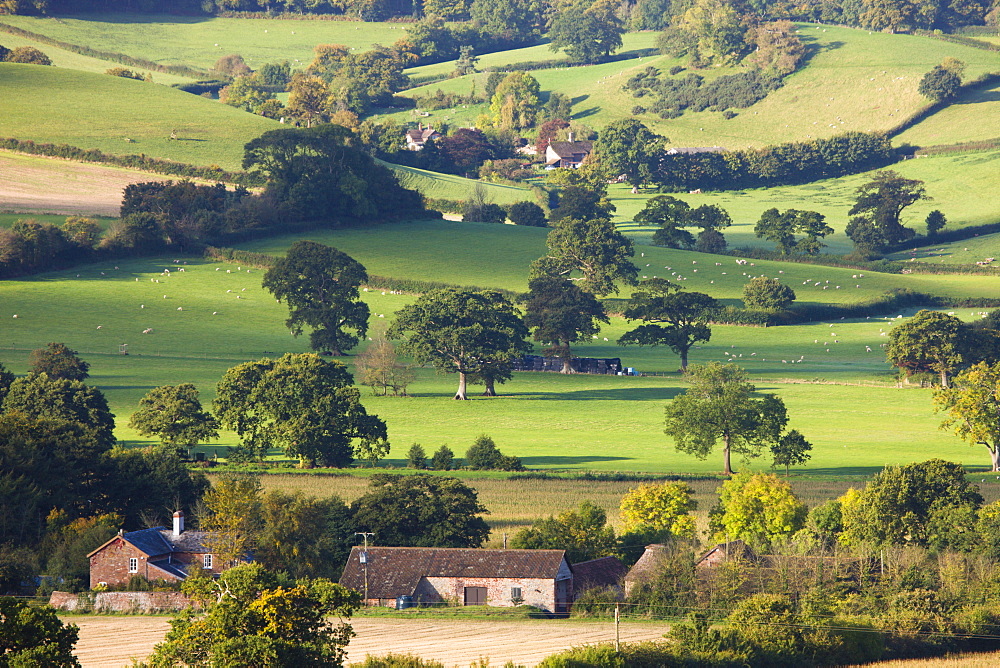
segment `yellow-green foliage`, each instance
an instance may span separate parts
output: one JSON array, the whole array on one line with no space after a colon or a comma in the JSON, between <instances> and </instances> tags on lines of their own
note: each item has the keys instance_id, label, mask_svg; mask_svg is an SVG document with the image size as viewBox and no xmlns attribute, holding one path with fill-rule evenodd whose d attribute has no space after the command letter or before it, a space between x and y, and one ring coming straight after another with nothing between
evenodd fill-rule
<instances>
[{"instance_id":1,"label":"yellow-green foliage","mask_svg":"<svg viewBox=\"0 0 1000 668\"><path fill-rule=\"evenodd\" d=\"M695 522L689 511L696 509L697 504L692 498L692 488L684 482L668 482L661 484L646 484L638 486L623 497L620 510L626 531L641 531L651 529L657 531L669 531L676 536L693 538L695 534Z\"/></svg>"},{"instance_id":2,"label":"yellow-green foliage","mask_svg":"<svg viewBox=\"0 0 1000 668\"><path fill-rule=\"evenodd\" d=\"M774 541L791 535L803 526L807 510L805 504L798 500L787 482L770 473L755 473L741 472L722 485L719 502L723 511L714 537L718 540L739 538L754 546L767 547Z\"/></svg>"}]
</instances>

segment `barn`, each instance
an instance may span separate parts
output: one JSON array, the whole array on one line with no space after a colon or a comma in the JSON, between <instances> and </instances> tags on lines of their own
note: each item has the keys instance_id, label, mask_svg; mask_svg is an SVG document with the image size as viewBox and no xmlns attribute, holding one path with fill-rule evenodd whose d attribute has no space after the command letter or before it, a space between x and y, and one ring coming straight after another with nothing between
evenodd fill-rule
<instances>
[{"instance_id":1,"label":"barn","mask_svg":"<svg viewBox=\"0 0 1000 668\"><path fill-rule=\"evenodd\" d=\"M460 605L481 605L508 607L523 604L533 606L550 613L567 613L573 594L573 575L563 550L540 550L400 547L354 547L340 579L340 584L361 592L367 605L394 606L400 597L411 597L415 604L450 603Z\"/></svg>"}]
</instances>

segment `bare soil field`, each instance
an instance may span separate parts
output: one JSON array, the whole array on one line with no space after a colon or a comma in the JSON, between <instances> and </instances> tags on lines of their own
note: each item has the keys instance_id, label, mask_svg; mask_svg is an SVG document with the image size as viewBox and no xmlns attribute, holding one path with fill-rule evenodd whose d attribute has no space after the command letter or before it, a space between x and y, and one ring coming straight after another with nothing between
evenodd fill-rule
<instances>
[{"instance_id":1,"label":"bare soil field","mask_svg":"<svg viewBox=\"0 0 1000 668\"><path fill-rule=\"evenodd\" d=\"M363 661L366 655L384 655L388 653L408 653L440 661L447 666L466 666L482 657L488 657L492 665L501 665L508 661L527 666L536 664L549 654L577 645L614 641L614 627L610 621L547 620L498 621L395 619L359 619L351 621L357 635L349 644L349 661ZM84 668L119 668L148 655L169 629L169 617L127 616L76 616L64 619L79 626L81 632L76 654ZM621 641L628 642L661 638L668 628L665 623L627 623L621 625Z\"/></svg>"},{"instance_id":2,"label":"bare soil field","mask_svg":"<svg viewBox=\"0 0 1000 668\"><path fill-rule=\"evenodd\" d=\"M0 210L15 213L48 213L72 215L100 215L117 216L121 202L123 189L131 183L169 179L161 175L124 169L0 151Z\"/></svg>"}]
</instances>

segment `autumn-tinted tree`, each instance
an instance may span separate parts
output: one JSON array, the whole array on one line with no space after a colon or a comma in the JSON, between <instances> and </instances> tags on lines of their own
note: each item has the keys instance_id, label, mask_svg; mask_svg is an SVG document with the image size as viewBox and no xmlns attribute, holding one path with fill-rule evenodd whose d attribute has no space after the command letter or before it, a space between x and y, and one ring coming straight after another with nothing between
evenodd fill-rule
<instances>
[{"instance_id":1,"label":"autumn-tinted tree","mask_svg":"<svg viewBox=\"0 0 1000 668\"><path fill-rule=\"evenodd\" d=\"M7 54L5 60L12 63L33 64L37 65L52 66L52 61L48 56L37 48L29 46L19 46L13 48Z\"/></svg>"},{"instance_id":2,"label":"autumn-tinted tree","mask_svg":"<svg viewBox=\"0 0 1000 668\"><path fill-rule=\"evenodd\" d=\"M583 277L578 281L582 289L600 296L619 292L618 281L634 286L637 282L638 270L630 260L634 255L633 243L618 230L608 219L586 220L565 218L551 223L552 229L546 240L548 254L533 263L531 270L532 277L543 275L569 277L576 271Z\"/></svg>"},{"instance_id":3,"label":"autumn-tinted tree","mask_svg":"<svg viewBox=\"0 0 1000 668\"><path fill-rule=\"evenodd\" d=\"M742 296L745 307L751 309L774 311L788 308L796 298L794 291L776 279L761 276L757 276L744 285Z\"/></svg>"},{"instance_id":4,"label":"autumn-tinted tree","mask_svg":"<svg viewBox=\"0 0 1000 668\"><path fill-rule=\"evenodd\" d=\"M608 124L600 133L593 149L600 157L602 166L607 172L615 177L623 176L625 181L637 188L653 181L657 162L662 153L666 138L651 131L642 123L635 119L625 119Z\"/></svg>"},{"instance_id":5,"label":"autumn-tinted tree","mask_svg":"<svg viewBox=\"0 0 1000 668\"><path fill-rule=\"evenodd\" d=\"M394 339L402 339L401 349L411 354L418 363L432 364L441 371L459 374L459 386L454 398L458 400L466 400L468 376L487 370L500 370L511 367L515 359L530 349L526 341L527 329L511 302L501 294L493 291L473 291L454 289L441 289L426 292L413 303L399 310L395 321L388 331L387 336Z\"/></svg>"},{"instance_id":6,"label":"autumn-tinted tree","mask_svg":"<svg viewBox=\"0 0 1000 668\"><path fill-rule=\"evenodd\" d=\"M263 525L261 520L262 490L259 476L247 473L230 471L221 474L215 484L204 496L205 515L201 518L201 527L206 533L206 546L225 567L231 567L241 562L250 560L259 533Z\"/></svg>"},{"instance_id":7,"label":"autumn-tinted tree","mask_svg":"<svg viewBox=\"0 0 1000 668\"><path fill-rule=\"evenodd\" d=\"M712 513L710 524L715 539L724 541L741 539L756 549L769 549L776 540L789 537L803 527L807 514L807 506L797 499L788 483L779 479L773 474L743 472L736 475L730 480L723 483L721 490L718 509Z\"/></svg>"},{"instance_id":8,"label":"autumn-tinted tree","mask_svg":"<svg viewBox=\"0 0 1000 668\"><path fill-rule=\"evenodd\" d=\"M174 386L168 385L155 388L146 394L139 402L139 409L130 417L129 426L144 436L159 435L162 444L185 450L189 453L199 443L206 440L218 438L218 423L212 415L202 409L198 391L193 384L184 383Z\"/></svg>"},{"instance_id":9,"label":"autumn-tinted tree","mask_svg":"<svg viewBox=\"0 0 1000 668\"><path fill-rule=\"evenodd\" d=\"M593 3L579 1L558 12L554 18L549 33L551 51L563 50L571 61L579 63L593 63L603 56L608 56L622 46L622 35L625 31L621 20L615 13L615 4L604 0Z\"/></svg>"},{"instance_id":10,"label":"autumn-tinted tree","mask_svg":"<svg viewBox=\"0 0 1000 668\"><path fill-rule=\"evenodd\" d=\"M538 81L528 73L516 71L509 74L498 85L490 101L490 122L496 127L513 130L534 127L540 106L539 94L540 88Z\"/></svg>"},{"instance_id":11,"label":"autumn-tinted tree","mask_svg":"<svg viewBox=\"0 0 1000 668\"><path fill-rule=\"evenodd\" d=\"M689 350L696 342L707 342L711 336L709 320L712 309L718 308L718 302L705 293L681 291L680 286L659 278L639 282L640 290L632 294L623 314L628 321L643 321L642 325L623 334L618 341L619 345L666 345L680 357L682 371L687 368Z\"/></svg>"},{"instance_id":12,"label":"autumn-tinted tree","mask_svg":"<svg viewBox=\"0 0 1000 668\"><path fill-rule=\"evenodd\" d=\"M541 275L529 280L529 290L525 298L525 323L532 331L534 340L548 343L547 355L563 360L562 373L573 374L571 345L595 335L600 331L599 322L610 323L602 304L589 292L564 277Z\"/></svg>"},{"instance_id":13,"label":"autumn-tinted tree","mask_svg":"<svg viewBox=\"0 0 1000 668\"><path fill-rule=\"evenodd\" d=\"M687 538L695 538L696 526L694 519L690 513L697 508L697 502L692 498L693 490L686 482L665 482L660 484L644 484L630 490L621 500L620 509L625 531L632 532L668 532L672 536Z\"/></svg>"},{"instance_id":14,"label":"autumn-tinted tree","mask_svg":"<svg viewBox=\"0 0 1000 668\"><path fill-rule=\"evenodd\" d=\"M488 512L478 499L477 492L458 479L424 474L406 475L377 474L370 477L368 491L351 504L355 530L374 532L377 544L387 546L438 547L480 547L489 535L489 527L480 515Z\"/></svg>"},{"instance_id":15,"label":"autumn-tinted tree","mask_svg":"<svg viewBox=\"0 0 1000 668\"><path fill-rule=\"evenodd\" d=\"M908 376L920 372L934 372L939 374L942 388L947 388L949 377L965 360L969 352L969 329L959 318L936 311L921 310L911 318L890 330L886 356L892 365L904 370Z\"/></svg>"},{"instance_id":16,"label":"autumn-tinted tree","mask_svg":"<svg viewBox=\"0 0 1000 668\"><path fill-rule=\"evenodd\" d=\"M43 348L33 350L29 357L29 367L31 372L38 374L45 373L52 379L61 379L83 381L88 378L90 365L78 357L77 351L71 349L62 343L54 342L48 344Z\"/></svg>"},{"instance_id":17,"label":"autumn-tinted tree","mask_svg":"<svg viewBox=\"0 0 1000 668\"><path fill-rule=\"evenodd\" d=\"M678 450L705 459L721 440L723 448L724 475L732 475L731 453L735 452L749 458L759 456L762 448L778 441L787 421L787 414L782 400L774 395L752 396L757 388L749 382L747 372L737 365L712 362L706 365L691 365L685 374L691 385L687 391L673 399L666 407L666 434L672 437Z\"/></svg>"},{"instance_id":18,"label":"autumn-tinted tree","mask_svg":"<svg viewBox=\"0 0 1000 668\"><path fill-rule=\"evenodd\" d=\"M384 397L391 391L393 396L406 396L406 389L413 379L414 375L410 367L401 363L392 342L380 337L374 340L357 356L355 367L358 384L370 386L375 394L380 392Z\"/></svg>"},{"instance_id":19,"label":"autumn-tinted tree","mask_svg":"<svg viewBox=\"0 0 1000 668\"><path fill-rule=\"evenodd\" d=\"M188 578L202 607L171 620L171 629L162 643L158 644L149 664L137 664L146 667L189 665L214 665L269 666L275 668L293 668L297 666L342 666L346 658L346 649L353 632L346 620L361 606L360 594L322 578L311 580L306 578L279 586L277 577L258 564L245 564L224 572L215 583L209 578Z\"/></svg>"},{"instance_id":20,"label":"autumn-tinted tree","mask_svg":"<svg viewBox=\"0 0 1000 668\"><path fill-rule=\"evenodd\" d=\"M556 516L534 522L531 527L519 530L512 538L510 546L515 549L565 549L567 560L573 563L614 555L616 550L615 534L613 528L607 525L607 515L603 509L588 501L583 501L577 510L568 510Z\"/></svg>"},{"instance_id":21,"label":"autumn-tinted tree","mask_svg":"<svg viewBox=\"0 0 1000 668\"><path fill-rule=\"evenodd\" d=\"M369 306L360 299L359 286L369 278L364 266L338 249L310 241L298 241L265 272L262 286L288 305L290 314L285 324L296 335L301 334L304 326L311 326L310 341L313 350L327 350L338 356L352 348L367 335Z\"/></svg>"},{"instance_id":22,"label":"autumn-tinted tree","mask_svg":"<svg viewBox=\"0 0 1000 668\"><path fill-rule=\"evenodd\" d=\"M466 128L459 129L438 141L441 154L452 166L448 170L462 175L474 174L484 161L504 157L481 130Z\"/></svg>"},{"instance_id":23,"label":"autumn-tinted tree","mask_svg":"<svg viewBox=\"0 0 1000 668\"><path fill-rule=\"evenodd\" d=\"M367 458L373 450L388 451L386 424L376 416L368 414L360 403L360 393L346 367L338 362L328 362L313 354L287 354L276 360L265 358L255 362L246 362L229 369L219 383L213 407L222 427L235 431L241 438L243 448L261 458L271 447L279 447L291 456L297 457L303 467L317 465L341 467L349 465L356 456Z\"/></svg>"},{"instance_id":24,"label":"autumn-tinted tree","mask_svg":"<svg viewBox=\"0 0 1000 668\"><path fill-rule=\"evenodd\" d=\"M980 362L959 374L955 379L954 387L945 387L935 392L934 405L936 411L946 411L946 418L941 425L941 429L951 429L961 438L971 444L985 446L990 453L993 472L1000 471L1000 362L991 364Z\"/></svg>"}]
</instances>

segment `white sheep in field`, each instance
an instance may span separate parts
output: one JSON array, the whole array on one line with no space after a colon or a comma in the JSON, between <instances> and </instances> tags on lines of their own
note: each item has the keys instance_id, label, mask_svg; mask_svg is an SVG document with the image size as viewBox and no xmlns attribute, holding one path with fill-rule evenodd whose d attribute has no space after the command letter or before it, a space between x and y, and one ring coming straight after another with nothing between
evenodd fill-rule
<instances>
[{"instance_id":1,"label":"white sheep in field","mask_svg":"<svg viewBox=\"0 0 1000 668\"><path fill-rule=\"evenodd\" d=\"M98 327L97 325L97 330L101 330L102 328L103 327L99 325Z\"/></svg>"},{"instance_id":2,"label":"white sheep in field","mask_svg":"<svg viewBox=\"0 0 1000 668\"><path fill-rule=\"evenodd\" d=\"M178 311L182 311L183 309L182 307L178 307L177 309Z\"/></svg>"}]
</instances>

